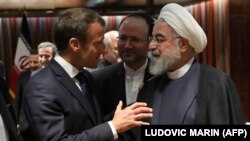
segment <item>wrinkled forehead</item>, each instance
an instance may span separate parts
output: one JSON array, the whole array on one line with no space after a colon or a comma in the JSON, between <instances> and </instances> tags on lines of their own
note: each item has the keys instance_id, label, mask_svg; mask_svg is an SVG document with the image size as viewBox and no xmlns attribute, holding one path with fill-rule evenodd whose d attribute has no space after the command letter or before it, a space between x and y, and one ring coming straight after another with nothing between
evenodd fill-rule
<instances>
[{"instance_id":1,"label":"wrinkled forehead","mask_svg":"<svg viewBox=\"0 0 250 141\"><path fill-rule=\"evenodd\" d=\"M173 35L171 34L175 35L177 34L174 30L167 22L162 19L158 19L160 20L156 20L155 23L153 30L153 34L161 33L161 34L165 35L165 34L169 35Z\"/></svg>"}]
</instances>

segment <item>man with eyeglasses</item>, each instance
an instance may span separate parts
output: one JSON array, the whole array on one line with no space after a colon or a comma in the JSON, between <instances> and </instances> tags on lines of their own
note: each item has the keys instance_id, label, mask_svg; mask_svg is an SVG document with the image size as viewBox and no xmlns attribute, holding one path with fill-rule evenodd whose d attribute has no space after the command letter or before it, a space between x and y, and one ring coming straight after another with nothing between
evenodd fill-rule
<instances>
[{"instance_id":1,"label":"man with eyeglasses","mask_svg":"<svg viewBox=\"0 0 250 141\"><path fill-rule=\"evenodd\" d=\"M146 101L153 109L153 116L151 120L151 124L164 125L183 125L206 124L212 125L231 124L244 124L243 110L233 82L225 73L217 70L205 64L198 63L195 59L195 55L202 52L206 46L207 42L207 38L203 30L188 11L182 6L172 3L163 7L158 18L155 23L150 41L150 47L149 47L151 56L150 69L150 73L157 75L157 76L144 85L144 87L139 95L142 101Z\"/></svg>"},{"instance_id":2,"label":"man with eyeglasses","mask_svg":"<svg viewBox=\"0 0 250 141\"><path fill-rule=\"evenodd\" d=\"M102 108L103 112L103 116L115 110L115 108L120 99L122 100L125 106L132 104L136 101L139 90L148 79L153 76L148 72L148 64L149 60L148 58L149 36L151 36L154 21L152 17L146 14L141 12L142 13L136 13L129 15L121 21L119 27L119 31L118 42L117 46L119 54L123 62L106 67L103 69L93 72L93 76L97 84L97 89L99 90L98 99Z\"/></svg>"}]
</instances>

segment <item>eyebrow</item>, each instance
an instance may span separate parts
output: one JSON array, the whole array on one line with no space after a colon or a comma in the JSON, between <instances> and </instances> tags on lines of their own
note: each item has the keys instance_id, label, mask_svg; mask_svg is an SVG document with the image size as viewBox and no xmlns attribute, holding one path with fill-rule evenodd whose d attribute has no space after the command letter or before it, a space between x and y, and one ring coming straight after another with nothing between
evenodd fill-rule
<instances>
[{"instance_id":1,"label":"eyebrow","mask_svg":"<svg viewBox=\"0 0 250 141\"><path fill-rule=\"evenodd\" d=\"M159 33L158 32L157 34L153 36L157 37L165 37L163 34Z\"/></svg>"},{"instance_id":2,"label":"eyebrow","mask_svg":"<svg viewBox=\"0 0 250 141\"><path fill-rule=\"evenodd\" d=\"M136 36L129 36L125 35L121 35L117 37L121 37L134 38L140 38Z\"/></svg>"}]
</instances>

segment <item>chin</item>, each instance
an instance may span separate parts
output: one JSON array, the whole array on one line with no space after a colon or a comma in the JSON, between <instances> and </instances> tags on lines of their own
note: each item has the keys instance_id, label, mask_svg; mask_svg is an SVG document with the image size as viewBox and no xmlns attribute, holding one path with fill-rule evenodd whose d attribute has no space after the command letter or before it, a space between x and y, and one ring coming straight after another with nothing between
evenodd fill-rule
<instances>
[{"instance_id":1,"label":"chin","mask_svg":"<svg viewBox=\"0 0 250 141\"><path fill-rule=\"evenodd\" d=\"M124 57L121 59L125 62L134 62L136 60L135 57L131 56L127 57L129 56L125 57Z\"/></svg>"}]
</instances>

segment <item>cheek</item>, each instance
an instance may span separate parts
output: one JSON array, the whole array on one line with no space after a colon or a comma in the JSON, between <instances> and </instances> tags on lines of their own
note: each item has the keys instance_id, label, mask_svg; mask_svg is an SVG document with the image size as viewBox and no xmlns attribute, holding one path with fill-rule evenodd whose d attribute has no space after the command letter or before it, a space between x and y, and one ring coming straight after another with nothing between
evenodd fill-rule
<instances>
[{"instance_id":1,"label":"cheek","mask_svg":"<svg viewBox=\"0 0 250 141\"><path fill-rule=\"evenodd\" d=\"M149 51L149 44L146 44L136 47L135 48L138 52L145 53Z\"/></svg>"},{"instance_id":2,"label":"cheek","mask_svg":"<svg viewBox=\"0 0 250 141\"><path fill-rule=\"evenodd\" d=\"M99 50L95 47L93 46L91 47L87 50L87 53L85 52L87 58L85 59L92 58L93 59L99 56L100 56L101 52L101 48L99 48Z\"/></svg>"},{"instance_id":3,"label":"cheek","mask_svg":"<svg viewBox=\"0 0 250 141\"><path fill-rule=\"evenodd\" d=\"M122 46L118 46L117 49L117 51L118 53L122 51Z\"/></svg>"}]
</instances>

